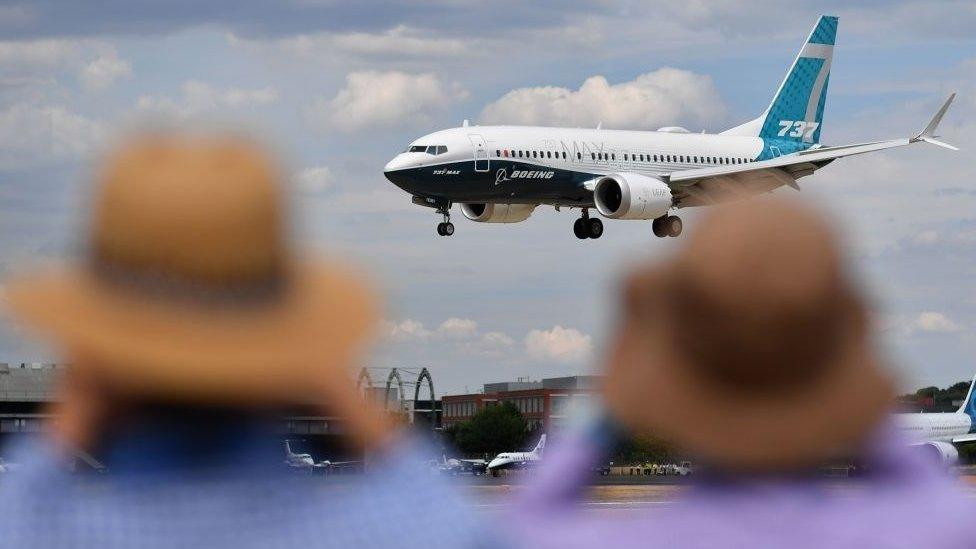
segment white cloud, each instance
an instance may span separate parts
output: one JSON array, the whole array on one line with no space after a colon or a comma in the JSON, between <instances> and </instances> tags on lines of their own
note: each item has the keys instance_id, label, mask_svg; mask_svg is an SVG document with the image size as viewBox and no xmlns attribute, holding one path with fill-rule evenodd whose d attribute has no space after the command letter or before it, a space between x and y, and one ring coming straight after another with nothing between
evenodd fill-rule
<instances>
[{"instance_id":1,"label":"white cloud","mask_svg":"<svg viewBox=\"0 0 976 549\"><path fill-rule=\"evenodd\" d=\"M442 323L437 329L437 333L449 338L458 339L467 339L472 338L478 334L478 325L476 321L469 319L453 318L449 318Z\"/></svg>"},{"instance_id":2,"label":"white cloud","mask_svg":"<svg viewBox=\"0 0 976 549\"><path fill-rule=\"evenodd\" d=\"M329 127L349 132L382 126L413 124L429 124L434 116L443 112L453 103L468 97L468 92L458 84L444 82L434 73L413 74L397 71L362 71L347 74L346 85L331 99L317 98L312 106L312 114Z\"/></svg>"},{"instance_id":3,"label":"white cloud","mask_svg":"<svg viewBox=\"0 0 976 549\"><path fill-rule=\"evenodd\" d=\"M105 138L105 128L101 123L70 111L63 105L38 106L27 104L14 104L0 112L0 168L23 168L56 162L76 159L92 152Z\"/></svg>"},{"instance_id":4,"label":"white cloud","mask_svg":"<svg viewBox=\"0 0 976 549\"><path fill-rule=\"evenodd\" d=\"M90 43L72 40L56 39L44 39L42 40L16 41L0 41L0 68L7 70L45 69L58 68L77 62L81 55L81 50Z\"/></svg>"},{"instance_id":5,"label":"white cloud","mask_svg":"<svg viewBox=\"0 0 976 549\"><path fill-rule=\"evenodd\" d=\"M611 85L604 76L593 76L586 79L578 90L552 86L521 88L509 92L496 101L486 106L481 114L480 121L486 124L551 125L566 126L593 126L600 123L609 128L636 128L649 129L677 123L696 124L713 123L724 116L725 107L710 77L675 68L663 68L639 76L633 80Z\"/></svg>"},{"instance_id":6,"label":"white cloud","mask_svg":"<svg viewBox=\"0 0 976 549\"><path fill-rule=\"evenodd\" d=\"M383 322L381 333L390 340L397 342L406 342L410 341L423 342L434 339L472 340L478 337L478 324L475 320L453 317L444 321L434 330L427 329L423 323L409 318L399 322Z\"/></svg>"},{"instance_id":7,"label":"white cloud","mask_svg":"<svg viewBox=\"0 0 976 549\"><path fill-rule=\"evenodd\" d=\"M425 341L431 336L432 332L424 327L423 323L410 319L406 319L397 323L387 321L382 323L381 330L383 337L391 341L397 342L418 341Z\"/></svg>"},{"instance_id":8,"label":"white cloud","mask_svg":"<svg viewBox=\"0 0 976 549\"><path fill-rule=\"evenodd\" d=\"M136 106L140 111L179 116L186 116L225 109L240 109L246 107L253 107L264 106L275 102L279 96L277 90L271 87L247 89L234 87L230 88L218 88L204 82L194 80L190 80L183 83L181 90L183 95L179 102L164 96L146 95L140 96L137 101Z\"/></svg>"},{"instance_id":9,"label":"white cloud","mask_svg":"<svg viewBox=\"0 0 976 549\"><path fill-rule=\"evenodd\" d=\"M913 331L919 331L937 333L949 333L961 331L964 327L949 318L944 313L930 311L926 311L919 314L913 321L910 326Z\"/></svg>"},{"instance_id":10,"label":"white cloud","mask_svg":"<svg viewBox=\"0 0 976 549\"><path fill-rule=\"evenodd\" d=\"M312 193L320 192L331 186L333 182L333 174L329 167L322 166L306 168L302 170L295 176L299 187L303 192Z\"/></svg>"},{"instance_id":11,"label":"white cloud","mask_svg":"<svg viewBox=\"0 0 976 549\"><path fill-rule=\"evenodd\" d=\"M573 328L565 328L558 325L549 330L531 330L524 339L525 348L530 357L544 361L548 360L565 363L572 362L581 362L589 358L592 352L592 346L591 337Z\"/></svg>"},{"instance_id":12,"label":"white cloud","mask_svg":"<svg viewBox=\"0 0 976 549\"><path fill-rule=\"evenodd\" d=\"M388 343L399 345L399 349L409 349L416 344L425 347L432 346L438 350L460 357L471 356L490 357L496 359L509 359L516 358L515 353L520 353L522 348L516 345L516 340L504 333L496 331L482 332L474 319L452 317L440 323L436 329L429 329L421 322L411 319L407 319L397 322L385 321L381 323L381 335Z\"/></svg>"},{"instance_id":13,"label":"white cloud","mask_svg":"<svg viewBox=\"0 0 976 549\"><path fill-rule=\"evenodd\" d=\"M434 37L406 26L400 25L385 31L376 33L355 32L349 33L324 32L298 35L269 41L245 39L232 34L227 39L232 46L245 46L253 48L269 48L274 52L319 59L324 55L331 57L342 54L365 57L391 58L415 57L429 60L433 58L458 57L469 54L471 49L468 43L462 40Z\"/></svg>"},{"instance_id":14,"label":"white cloud","mask_svg":"<svg viewBox=\"0 0 976 549\"><path fill-rule=\"evenodd\" d=\"M91 90L102 90L107 88L113 84L117 79L132 76L132 68L129 62L119 58L114 52L98 57L85 65L82 70L80 78L84 86Z\"/></svg>"}]
</instances>

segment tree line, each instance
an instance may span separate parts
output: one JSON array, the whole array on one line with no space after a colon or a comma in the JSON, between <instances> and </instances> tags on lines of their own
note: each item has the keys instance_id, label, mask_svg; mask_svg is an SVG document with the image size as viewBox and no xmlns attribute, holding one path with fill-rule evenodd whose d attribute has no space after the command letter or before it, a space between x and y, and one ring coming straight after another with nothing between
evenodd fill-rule
<instances>
[{"instance_id":1,"label":"tree line","mask_svg":"<svg viewBox=\"0 0 976 549\"><path fill-rule=\"evenodd\" d=\"M463 457L489 459L501 452L527 450L536 444L542 432L541 427L531 427L514 403L507 402L500 404L487 406L479 411L470 419L453 425L443 431L444 442ZM606 460L621 465L676 461L679 457L664 440L648 435L634 435L619 440ZM945 388L930 386L896 397L901 411L954 411L956 407L953 403L964 399L969 389L969 381L962 381Z\"/></svg>"}]
</instances>

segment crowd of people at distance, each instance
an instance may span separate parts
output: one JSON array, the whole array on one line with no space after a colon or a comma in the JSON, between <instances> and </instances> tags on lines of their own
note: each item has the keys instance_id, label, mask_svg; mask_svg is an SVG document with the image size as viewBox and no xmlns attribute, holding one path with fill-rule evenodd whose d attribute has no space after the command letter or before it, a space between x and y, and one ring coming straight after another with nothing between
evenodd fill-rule
<instances>
[{"instance_id":1,"label":"crowd of people at distance","mask_svg":"<svg viewBox=\"0 0 976 549\"><path fill-rule=\"evenodd\" d=\"M20 442L8 454L23 467L0 484L0 546L22 548L311 547L969 547L976 539L973 503L933 465L910 453L886 419L894 383L876 351L863 292L853 284L834 234L816 209L798 200L769 197L710 209L672 258L643 264L622 278L611 342L600 366L606 377L600 407L546 452L547 464L499 511L485 514L467 501L461 488L440 477L414 472L430 455L423 442L395 428L384 414L365 406L346 373L368 350L382 302L353 267L303 254L290 242L285 187L276 161L253 141L235 135L165 132L134 136L108 156L96 178L83 258L57 269L25 274L7 283L7 301L20 319L48 337L72 365L60 384L56 424L42 436ZM665 438L695 461L690 486L673 505L619 515L590 512L577 503L602 455L620 437L644 432ZM283 472L273 426L281 409L310 402L347 419L348 444L372 449L369 472L334 491ZM846 491L824 485L816 471L820 463L842 455L857 458L866 471ZM80 451L99 457L110 471L95 479L64 472L65 457Z\"/></svg>"}]
</instances>

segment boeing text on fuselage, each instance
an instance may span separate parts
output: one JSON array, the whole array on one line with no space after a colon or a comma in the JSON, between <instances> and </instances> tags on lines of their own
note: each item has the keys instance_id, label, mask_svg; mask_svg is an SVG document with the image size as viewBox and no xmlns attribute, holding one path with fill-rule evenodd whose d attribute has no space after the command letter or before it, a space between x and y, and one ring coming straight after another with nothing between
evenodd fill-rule
<instances>
[{"instance_id":1,"label":"boeing text on fuselage","mask_svg":"<svg viewBox=\"0 0 976 549\"><path fill-rule=\"evenodd\" d=\"M679 236L683 224L675 212L683 208L710 205L766 193L785 186L800 189L796 181L840 158L923 142L957 150L937 139L936 129L955 95L950 95L925 128L911 137L839 146L824 146L820 140L838 19L822 15L812 30L766 109L757 118L716 134L693 134L681 127L665 127L653 132L528 126L468 126L446 129L419 138L386 165L385 174L390 181L413 196L414 203L432 207L444 217L437 230L444 237L454 233L449 211L457 203L466 218L482 223L512 223L525 221L539 205L581 209L582 216L575 221L574 232L578 238L599 238L603 232L603 219L648 220L656 236Z\"/></svg>"}]
</instances>

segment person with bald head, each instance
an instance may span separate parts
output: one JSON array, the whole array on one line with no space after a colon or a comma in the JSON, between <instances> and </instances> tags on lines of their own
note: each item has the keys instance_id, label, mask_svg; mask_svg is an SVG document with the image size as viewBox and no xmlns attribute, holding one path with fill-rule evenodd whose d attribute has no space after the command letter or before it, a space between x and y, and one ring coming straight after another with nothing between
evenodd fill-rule
<instances>
[{"instance_id":1,"label":"person with bald head","mask_svg":"<svg viewBox=\"0 0 976 549\"><path fill-rule=\"evenodd\" d=\"M26 322L48 335L70 364L59 388L53 426L34 440L21 441L8 456L23 467L0 482L0 546L25 548L300 547L428 547L432 541L462 547L489 540L453 489L428 475L422 464L431 456L419 441L393 430L389 418L370 407L353 387L349 370L362 357L378 317L379 301L360 275L346 265L301 254L290 242L283 179L273 159L253 142L233 135L165 133L134 137L108 157L93 193L93 208L83 260L52 271L30 274L8 284L8 301ZM352 449L371 448L370 473L339 486L287 473L278 429L285 413L297 406L336 419ZM69 474L66 461L81 453L95 456L108 471L95 478Z\"/></svg>"},{"instance_id":2,"label":"person with bald head","mask_svg":"<svg viewBox=\"0 0 976 549\"><path fill-rule=\"evenodd\" d=\"M934 464L908 449L908 444L887 421L894 384L876 352L865 297L855 285L830 226L814 208L797 200L768 197L717 208L707 213L674 257L640 266L624 282L615 334L608 355L601 411L593 415L587 427L548 452L548 463L513 515L532 518L517 522L516 534L536 547L860 547L969 546L976 537L971 504ZM673 505L633 511L621 518L594 516L573 505L587 481L589 468L618 438L638 434L660 437L696 463L690 486ZM863 474L841 490L822 479L820 465L851 458L863 466Z\"/></svg>"}]
</instances>

